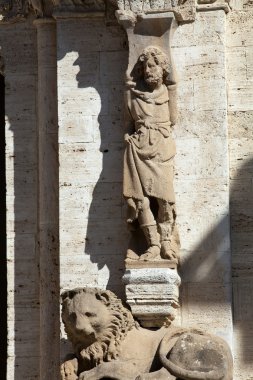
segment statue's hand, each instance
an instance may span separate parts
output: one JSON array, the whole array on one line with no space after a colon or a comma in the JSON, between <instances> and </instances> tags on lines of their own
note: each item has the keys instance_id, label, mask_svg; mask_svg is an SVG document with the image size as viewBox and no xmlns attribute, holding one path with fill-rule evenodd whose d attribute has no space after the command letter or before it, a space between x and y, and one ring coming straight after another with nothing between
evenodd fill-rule
<instances>
[{"instance_id":1,"label":"statue's hand","mask_svg":"<svg viewBox=\"0 0 253 380\"><path fill-rule=\"evenodd\" d=\"M124 140L126 143L130 143L131 138L131 134L130 136L127 132L124 136Z\"/></svg>"}]
</instances>

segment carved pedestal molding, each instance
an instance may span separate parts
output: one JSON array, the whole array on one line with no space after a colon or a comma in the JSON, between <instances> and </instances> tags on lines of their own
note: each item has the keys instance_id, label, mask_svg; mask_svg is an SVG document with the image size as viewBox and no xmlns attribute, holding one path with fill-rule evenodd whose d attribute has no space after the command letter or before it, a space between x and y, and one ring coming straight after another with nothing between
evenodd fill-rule
<instances>
[{"instance_id":1,"label":"carved pedestal molding","mask_svg":"<svg viewBox=\"0 0 253 380\"><path fill-rule=\"evenodd\" d=\"M147 268L149 267L127 269L123 277L123 281L126 287L126 293L127 301L131 308L133 314L140 322L143 327L160 327L167 324L168 326L176 316L176 310L179 306L178 300L179 296L179 286L181 281L176 269L169 268L164 266L164 268Z\"/></svg>"}]
</instances>

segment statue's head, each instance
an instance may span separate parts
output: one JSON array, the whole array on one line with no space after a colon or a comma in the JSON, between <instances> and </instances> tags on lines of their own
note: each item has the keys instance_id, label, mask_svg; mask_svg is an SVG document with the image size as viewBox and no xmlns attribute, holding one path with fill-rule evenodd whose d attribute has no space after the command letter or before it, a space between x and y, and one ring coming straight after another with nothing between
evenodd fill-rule
<instances>
[{"instance_id":1,"label":"statue's head","mask_svg":"<svg viewBox=\"0 0 253 380\"><path fill-rule=\"evenodd\" d=\"M167 56L159 47L149 46L143 50L139 57L138 61L133 70L132 73L134 80L138 81L138 77L144 79L148 86L154 86L159 83L165 83L167 86L170 82L171 66L169 60Z\"/></svg>"},{"instance_id":2,"label":"statue's head","mask_svg":"<svg viewBox=\"0 0 253 380\"><path fill-rule=\"evenodd\" d=\"M92 365L96 365L104 360L109 361L117 356L117 347L120 342L126 335L129 330L134 327L135 323L129 310L123 306L121 300L117 298L115 294L107 290L86 287L67 291L62 294L62 318L65 328L66 333L74 348L76 355Z\"/></svg>"}]
</instances>

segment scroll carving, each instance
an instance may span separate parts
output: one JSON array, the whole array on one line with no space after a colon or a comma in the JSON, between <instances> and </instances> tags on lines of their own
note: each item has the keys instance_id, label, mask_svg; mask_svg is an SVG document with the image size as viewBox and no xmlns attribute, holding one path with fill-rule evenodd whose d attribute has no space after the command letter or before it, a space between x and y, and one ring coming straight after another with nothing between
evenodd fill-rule
<instances>
[{"instance_id":1,"label":"scroll carving","mask_svg":"<svg viewBox=\"0 0 253 380\"><path fill-rule=\"evenodd\" d=\"M171 65L166 55L160 48L150 46L144 49L131 73L131 77L127 83L127 94L126 98L129 122L132 126L134 132L125 136L126 146L124 161L124 174L123 193L128 205L128 213L127 220L132 236L127 255L127 259L139 259L138 253L141 259L147 260L168 259L177 261L179 253L179 238L176 223L176 215L175 198L173 186L173 159L175 155L175 145L171 133L171 128L176 123L175 90L176 85L173 81ZM138 245L141 238L140 229L145 236L146 248L145 252L139 251Z\"/></svg>"},{"instance_id":2,"label":"scroll carving","mask_svg":"<svg viewBox=\"0 0 253 380\"><path fill-rule=\"evenodd\" d=\"M110 0L117 5L118 9L122 12L132 12L135 14L150 13L154 13L173 12L177 21L180 22L185 21L187 22L195 20L196 6L194 0L136 0L138 1L132 0Z\"/></svg>"},{"instance_id":3,"label":"scroll carving","mask_svg":"<svg viewBox=\"0 0 253 380\"><path fill-rule=\"evenodd\" d=\"M148 379L171 380L175 379L188 380L192 379L207 380L232 380L232 357L228 345L220 338L197 329L190 329L165 326L158 330L153 331L142 328L134 320L129 310L124 307L121 301L111 292L93 288L80 288L62 293L62 317L68 337L74 347L74 354L65 360L61 368L61 380L97 380L107 378L112 378L116 380L143 380Z\"/></svg>"}]
</instances>

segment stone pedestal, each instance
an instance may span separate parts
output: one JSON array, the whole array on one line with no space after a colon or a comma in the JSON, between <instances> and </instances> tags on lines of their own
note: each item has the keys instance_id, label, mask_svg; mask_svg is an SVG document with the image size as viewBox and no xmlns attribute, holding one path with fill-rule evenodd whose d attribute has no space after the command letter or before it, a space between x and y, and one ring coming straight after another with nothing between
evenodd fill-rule
<instances>
[{"instance_id":1,"label":"stone pedestal","mask_svg":"<svg viewBox=\"0 0 253 380\"><path fill-rule=\"evenodd\" d=\"M127 302L130 306L133 314L144 327L160 327L165 324L170 324L171 321L175 319L176 314L176 310L179 306L178 300L179 296L179 287L181 280L177 272L176 265L169 264L167 260L163 260L159 262L144 262L138 265L138 260L136 265L130 264L126 264L127 269L123 277L123 281L126 287L126 292Z\"/></svg>"}]
</instances>

